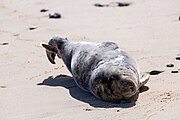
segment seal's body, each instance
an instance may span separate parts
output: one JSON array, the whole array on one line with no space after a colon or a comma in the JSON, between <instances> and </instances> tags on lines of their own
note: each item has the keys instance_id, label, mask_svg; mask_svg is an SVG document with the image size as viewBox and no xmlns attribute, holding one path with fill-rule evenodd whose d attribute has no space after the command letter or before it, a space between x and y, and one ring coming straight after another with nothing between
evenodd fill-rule
<instances>
[{"instance_id":1,"label":"seal's body","mask_svg":"<svg viewBox=\"0 0 180 120\"><path fill-rule=\"evenodd\" d=\"M75 81L80 88L93 94L97 97L107 101L117 102L123 99L130 99L137 95L139 88L145 84L149 78L148 76L140 81L140 75L138 67L135 61L125 52L118 48L117 44L110 42L97 43L97 44L85 42L71 42L66 39L59 37L55 36L49 41L48 45L42 44L46 49L47 56L51 63L55 64L54 60L56 55L63 60L68 69L71 73Z\"/></svg>"}]
</instances>

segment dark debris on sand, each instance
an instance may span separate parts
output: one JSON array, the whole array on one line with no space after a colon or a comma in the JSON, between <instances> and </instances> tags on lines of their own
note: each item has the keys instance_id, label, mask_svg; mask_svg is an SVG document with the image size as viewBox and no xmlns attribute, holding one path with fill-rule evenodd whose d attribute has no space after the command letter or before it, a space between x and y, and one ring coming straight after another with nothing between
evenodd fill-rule
<instances>
[{"instance_id":1,"label":"dark debris on sand","mask_svg":"<svg viewBox=\"0 0 180 120\"><path fill-rule=\"evenodd\" d=\"M40 12L46 12L50 10L47 9L41 9Z\"/></svg>"},{"instance_id":2,"label":"dark debris on sand","mask_svg":"<svg viewBox=\"0 0 180 120\"><path fill-rule=\"evenodd\" d=\"M180 71L176 70L172 70L171 73L178 73Z\"/></svg>"},{"instance_id":3,"label":"dark debris on sand","mask_svg":"<svg viewBox=\"0 0 180 120\"><path fill-rule=\"evenodd\" d=\"M6 88L6 86L0 86L0 88Z\"/></svg>"},{"instance_id":4,"label":"dark debris on sand","mask_svg":"<svg viewBox=\"0 0 180 120\"><path fill-rule=\"evenodd\" d=\"M167 64L166 67L174 67L174 64L170 63L172 64Z\"/></svg>"},{"instance_id":5,"label":"dark debris on sand","mask_svg":"<svg viewBox=\"0 0 180 120\"><path fill-rule=\"evenodd\" d=\"M0 43L0 45L8 45L10 43L5 42L4 43Z\"/></svg>"},{"instance_id":6,"label":"dark debris on sand","mask_svg":"<svg viewBox=\"0 0 180 120\"><path fill-rule=\"evenodd\" d=\"M95 3L94 6L97 7L104 7L104 5L103 4Z\"/></svg>"},{"instance_id":7,"label":"dark debris on sand","mask_svg":"<svg viewBox=\"0 0 180 120\"><path fill-rule=\"evenodd\" d=\"M148 73L151 75L157 75L165 71L157 70L152 70L152 71Z\"/></svg>"},{"instance_id":8,"label":"dark debris on sand","mask_svg":"<svg viewBox=\"0 0 180 120\"><path fill-rule=\"evenodd\" d=\"M131 4L129 3L118 3L118 6L121 7L129 6Z\"/></svg>"},{"instance_id":9,"label":"dark debris on sand","mask_svg":"<svg viewBox=\"0 0 180 120\"><path fill-rule=\"evenodd\" d=\"M104 4L96 3L93 5L96 7L126 7L130 5L132 3L119 2L112 2L108 4Z\"/></svg>"},{"instance_id":10,"label":"dark debris on sand","mask_svg":"<svg viewBox=\"0 0 180 120\"><path fill-rule=\"evenodd\" d=\"M30 29L28 30L34 30L38 28L37 26L32 26L28 28Z\"/></svg>"}]
</instances>

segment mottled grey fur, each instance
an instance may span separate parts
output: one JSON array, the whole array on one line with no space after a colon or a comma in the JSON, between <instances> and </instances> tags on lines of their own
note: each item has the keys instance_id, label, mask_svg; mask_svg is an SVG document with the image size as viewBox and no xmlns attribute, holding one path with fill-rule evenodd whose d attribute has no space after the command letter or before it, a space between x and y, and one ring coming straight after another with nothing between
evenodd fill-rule
<instances>
[{"instance_id":1,"label":"mottled grey fur","mask_svg":"<svg viewBox=\"0 0 180 120\"><path fill-rule=\"evenodd\" d=\"M55 64L54 60L56 55L63 60L68 69L71 73L75 81L80 88L86 91L90 92L99 98L108 101L117 102L123 99L136 99L139 93L138 91L142 84L140 84L140 77L138 67L135 61L125 52L118 48L118 44L111 42L96 43L80 42L71 42L66 39L57 36L53 36L49 41L48 45L42 44L46 49L47 56L51 63ZM146 83L144 82L143 86Z\"/></svg>"}]
</instances>

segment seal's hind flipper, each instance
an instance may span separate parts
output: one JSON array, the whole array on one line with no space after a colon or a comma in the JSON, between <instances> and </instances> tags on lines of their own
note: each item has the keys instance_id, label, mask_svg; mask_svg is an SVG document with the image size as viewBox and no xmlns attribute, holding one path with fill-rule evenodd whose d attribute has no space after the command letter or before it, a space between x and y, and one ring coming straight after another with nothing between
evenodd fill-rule
<instances>
[{"instance_id":1,"label":"seal's hind flipper","mask_svg":"<svg viewBox=\"0 0 180 120\"><path fill-rule=\"evenodd\" d=\"M140 79L140 81L139 88L145 85L148 81L150 77L150 74L146 73L143 73Z\"/></svg>"},{"instance_id":2,"label":"seal's hind flipper","mask_svg":"<svg viewBox=\"0 0 180 120\"><path fill-rule=\"evenodd\" d=\"M49 61L53 64L55 64L55 59L56 55L58 52L57 48L51 45L46 44L42 44L42 45L46 50L47 57Z\"/></svg>"}]
</instances>

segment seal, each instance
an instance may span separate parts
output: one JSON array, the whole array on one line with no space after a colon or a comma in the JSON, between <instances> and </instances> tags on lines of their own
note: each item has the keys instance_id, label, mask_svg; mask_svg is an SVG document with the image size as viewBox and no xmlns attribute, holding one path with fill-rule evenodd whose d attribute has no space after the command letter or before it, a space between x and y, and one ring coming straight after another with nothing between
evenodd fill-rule
<instances>
[{"instance_id":1,"label":"seal","mask_svg":"<svg viewBox=\"0 0 180 120\"><path fill-rule=\"evenodd\" d=\"M118 102L121 100L134 100L136 101L139 95L139 88L143 86L148 82L150 75L146 73L141 78L138 66L134 59L126 52L120 49L116 43L112 42L93 43L87 42L71 42L64 38L58 36L54 36L49 40L48 44L43 43L42 45L46 50L47 57L49 61L53 64L55 64L55 59L56 55L61 59L62 59L64 63L68 69L71 73L77 85L83 90L91 93L97 97L103 100L113 102Z\"/></svg>"}]
</instances>

